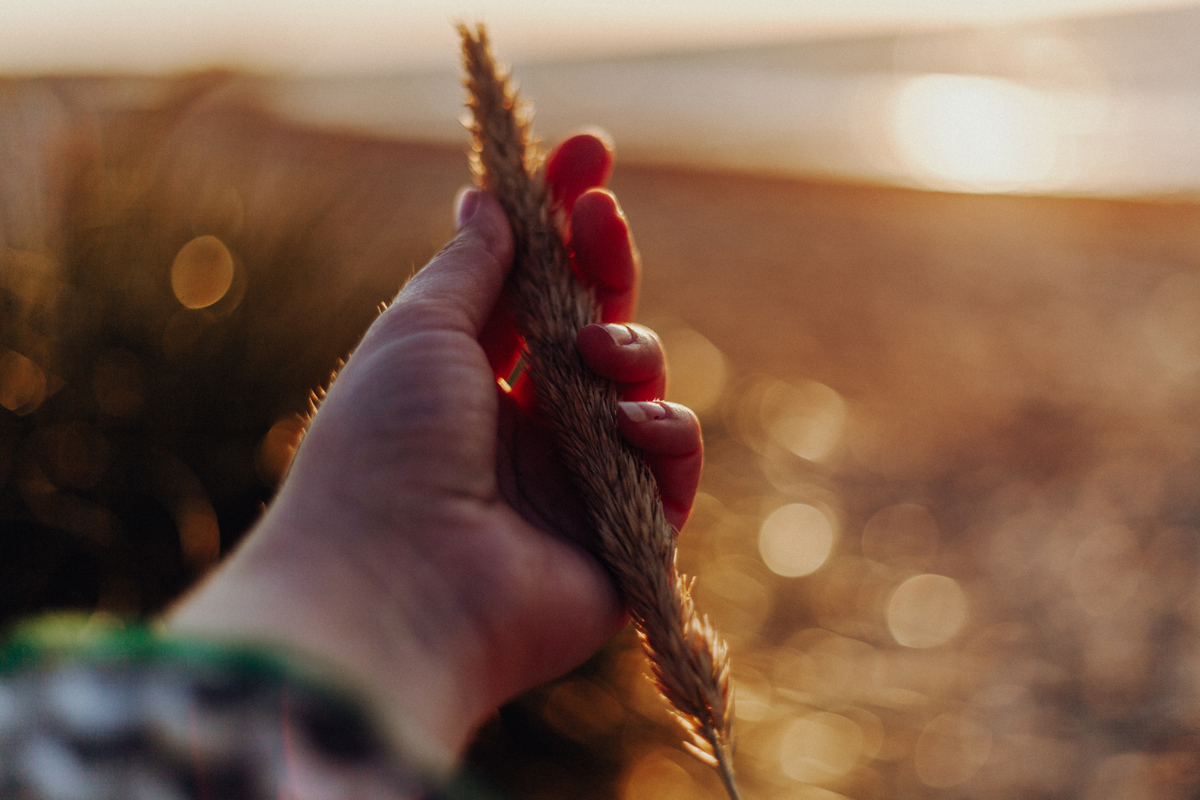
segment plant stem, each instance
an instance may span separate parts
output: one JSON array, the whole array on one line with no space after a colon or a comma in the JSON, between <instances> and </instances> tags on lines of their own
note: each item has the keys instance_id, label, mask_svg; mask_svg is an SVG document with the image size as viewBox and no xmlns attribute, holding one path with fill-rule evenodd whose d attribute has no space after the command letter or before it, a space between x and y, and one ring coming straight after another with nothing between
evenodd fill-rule
<instances>
[{"instance_id":1,"label":"plant stem","mask_svg":"<svg viewBox=\"0 0 1200 800\"><path fill-rule=\"evenodd\" d=\"M717 770L732 800L740 800L732 767L732 698L726 649L707 620L696 616L689 582L675 572L676 532L666 521L656 481L641 456L621 436L616 419L617 389L584 366L574 343L579 329L600 319L594 295L576 279L559 228L560 210L554 206L545 182L542 153L531 141L529 114L494 61L482 25L475 34L460 25L474 135L472 165L481 185L495 196L507 214L514 233L515 256L506 295L527 348L525 358L541 410L555 432L560 453L579 490L597 534L596 554L610 571L637 627L658 689L673 706L688 735L684 748Z\"/></svg>"}]
</instances>

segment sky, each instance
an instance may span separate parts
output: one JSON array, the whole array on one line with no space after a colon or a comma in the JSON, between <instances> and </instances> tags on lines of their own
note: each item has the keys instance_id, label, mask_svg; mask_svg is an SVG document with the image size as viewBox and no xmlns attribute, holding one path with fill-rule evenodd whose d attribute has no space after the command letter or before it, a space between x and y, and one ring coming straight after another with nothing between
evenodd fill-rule
<instances>
[{"instance_id":1,"label":"sky","mask_svg":"<svg viewBox=\"0 0 1200 800\"><path fill-rule=\"evenodd\" d=\"M995 24L1045 18L1195 4L1195 0L811 0L573 0L191 0L0 0L0 71L11 73L74 72L161 72L223 66L273 73L346 74L445 67L457 59L453 21L486 21L503 57L516 61L626 54L963 24Z\"/></svg>"}]
</instances>

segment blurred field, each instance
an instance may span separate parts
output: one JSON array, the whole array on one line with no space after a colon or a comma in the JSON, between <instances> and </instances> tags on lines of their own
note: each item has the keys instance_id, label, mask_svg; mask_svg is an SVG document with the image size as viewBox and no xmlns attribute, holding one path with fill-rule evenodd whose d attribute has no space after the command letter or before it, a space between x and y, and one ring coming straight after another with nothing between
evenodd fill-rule
<instances>
[{"instance_id":1,"label":"blurred field","mask_svg":"<svg viewBox=\"0 0 1200 800\"><path fill-rule=\"evenodd\" d=\"M672 363L672 396L701 412L709 455L700 499L681 540L681 568L698 576L697 601L731 641L738 692L741 775L749 798L1187 798L1200 790L1200 601L1196 588L1200 429L1200 205L953 195L619 164L613 185L635 230L646 273L640 318L662 332ZM289 126L223 92L225 75L175 81L34 80L0 85L0 486L0 618L60 607L154 613L236 542L268 498L295 442L297 416L386 300L451 235L450 199L468 177L463 149L320 133ZM581 670L508 706L482 730L463 783L516 798L717 798L716 780L675 747L675 730L644 680L632 638L625 633Z\"/></svg>"}]
</instances>

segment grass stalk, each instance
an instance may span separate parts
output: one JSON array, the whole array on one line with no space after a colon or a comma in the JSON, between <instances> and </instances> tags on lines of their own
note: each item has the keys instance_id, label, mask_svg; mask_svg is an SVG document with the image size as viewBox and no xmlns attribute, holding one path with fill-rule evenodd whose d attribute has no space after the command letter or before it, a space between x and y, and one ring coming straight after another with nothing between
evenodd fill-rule
<instances>
[{"instance_id":1,"label":"grass stalk","mask_svg":"<svg viewBox=\"0 0 1200 800\"><path fill-rule=\"evenodd\" d=\"M520 101L505 70L496 64L482 25L474 33L463 24L460 28L473 139L472 166L480 185L496 197L510 218L515 240L515 264L507 288L509 302L527 346L526 361L540 407L551 423L566 465L581 493L598 537L597 554L612 574L629 609L650 662L651 676L686 731L685 749L718 771L732 800L740 800L732 763L732 697L727 650L707 619L698 617L691 598L691 582L676 572L676 532L666 521L654 477L642 458L620 435L616 416L617 396L614 386L585 368L576 347L577 330L600 319L594 294L575 278L560 232L561 210L555 207L544 177L544 155L530 135L531 108Z\"/></svg>"}]
</instances>

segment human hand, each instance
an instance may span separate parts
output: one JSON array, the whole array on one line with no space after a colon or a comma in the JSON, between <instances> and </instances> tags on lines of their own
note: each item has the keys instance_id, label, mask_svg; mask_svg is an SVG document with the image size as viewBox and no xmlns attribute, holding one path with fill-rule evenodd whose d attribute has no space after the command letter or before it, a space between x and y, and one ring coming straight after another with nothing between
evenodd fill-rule
<instances>
[{"instance_id":1,"label":"human hand","mask_svg":"<svg viewBox=\"0 0 1200 800\"><path fill-rule=\"evenodd\" d=\"M474 189L459 198L457 236L414 278L372 326L319 409L274 503L239 551L170 617L175 629L270 640L333 661L449 754L457 754L474 728L497 704L582 662L619 628L625 616L608 574L583 548L591 533L580 504L559 463L525 379L509 394L496 385L516 360L519 341L499 300L513 257L511 230L497 202ZM577 346L588 367L618 383L623 401L618 414L622 433L643 451L660 487L668 520L678 528L687 517L699 479L701 448L699 424L687 408L655 402L666 388L663 355L658 339L645 328L619 324L633 316L639 269L626 223L612 196L601 189L611 169L611 154L599 138L585 135L568 140L552 155L548 170L553 191L570 213L570 243L577 272L596 289L606 324L580 330Z\"/></svg>"}]
</instances>

